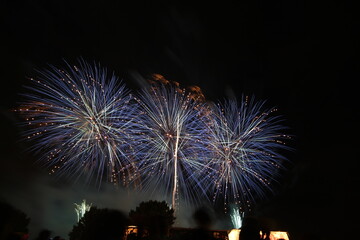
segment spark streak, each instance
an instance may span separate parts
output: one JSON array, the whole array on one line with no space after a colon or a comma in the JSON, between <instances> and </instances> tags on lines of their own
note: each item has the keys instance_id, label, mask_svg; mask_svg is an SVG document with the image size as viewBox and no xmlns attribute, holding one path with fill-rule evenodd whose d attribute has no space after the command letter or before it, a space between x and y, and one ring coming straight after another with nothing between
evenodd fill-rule
<instances>
[{"instance_id":1,"label":"spark streak","mask_svg":"<svg viewBox=\"0 0 360 240\"><path fill-rule=\"evenodd\" d=\"M149 186L152 184L156 189L162 186L165 193L171 193L172 199L172 207L176 209L178 195L180 190L183 197L187 199L196 199L198 194L204 192L199 179L199 175L206 165L206 154L207 150L206 145L207 141L204 137L204 132L207 129L202 120L203 116L202 112L198 110L201 104L183 91L179 91L176 87L160 85L144 91L139 98L139 103L144 114L139 125L143 126L143 131L142 142L137 152L142 154L139 169L144 176L145 183ZM196 192L195 189L201 189Z\"/></svg>"}]
</instances>

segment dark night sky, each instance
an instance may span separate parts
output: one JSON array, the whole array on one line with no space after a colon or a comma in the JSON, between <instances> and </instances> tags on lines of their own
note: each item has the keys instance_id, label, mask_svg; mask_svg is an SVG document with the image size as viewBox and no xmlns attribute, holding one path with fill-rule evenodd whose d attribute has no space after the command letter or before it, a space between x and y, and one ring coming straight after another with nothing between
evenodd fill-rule
<instances>
[{"instance_id":1,"label":"dark night sky","mask_svg":"<svg viewBox=\"0 0 360 240\"><path fill-rule=\"evenodd\" d=\"M75 62L78 57L99 62L122 78L130 88L136 89L137 85L130 73L135 71L145 76L151 73L159 73L172 80L180 82L183 86L199 85L209 100L221 99L230 95L253 94L259 99L267 99L269 106L277 106L290 128L289 133L296 137L288 144L296 150L286 155L292 162L276 190L277 194L259 204L257 214L273 219L280 226L295 232L309 232L334 231L333 238L344 239L342 231L350 233L355 229L355 221L349 218L354 216L359 201L357 165L358 155L359 113L356 84L360 74L358 51L359 45L359 21L356 17L357 11L350 1L318 3L314 1L227 1L218 1L212 4L179 4L183 1L144 2L140 1L118 1L106 4L101 1L87 1L83 3L72 1L47 1L43 0L23 1L2 1L1 20L2 59L0 104L2 140L1 145L1 197L13 203L24 211L33 211L32 219L43 224L53 217L50 212L70 206L87 194L90 199L101 201L104 207L117 206L108 198L100 200L99 193L89 192L74 193L76 187L54 182L32 163L31 158L24 150L24 144L19 141L20 130L16 124L20 118L11 110L17 106L23 85L27 83L26 77L35 75L34 68L42 68L49 64L61 64L63 59ZM67 221L71 218L58 216L58 221ZM132 207L137 203L124 204L123 208Z\"/></svg>"}]
</instances>

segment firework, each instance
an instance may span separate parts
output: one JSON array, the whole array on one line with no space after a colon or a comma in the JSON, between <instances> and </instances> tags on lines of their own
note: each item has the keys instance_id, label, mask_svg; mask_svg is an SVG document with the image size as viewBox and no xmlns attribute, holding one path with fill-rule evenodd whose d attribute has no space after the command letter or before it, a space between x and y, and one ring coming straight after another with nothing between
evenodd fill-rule
<instances>
[{"instance_id":1,"label":"firework","mask_svg":"<svg viewBox=\"0 0 360 240\"><path fill-rule=\"evenodd\" d=\"M244 216L245 215L241 212L240 212L239 208L235 207L233 207L230 215L232 223L235 229L240 229L242 226L242 220Z\"/></svg>"},{"instance_id":2,"label":"firework","mask_svg":"<svg viewBox=\"0 0 360 240\"><path fill-rule=\"evenodd\" d=\"M77 218L78 222L79 222L81 218L85 215L85 213L89 211L92 205L90 202L90 204L86 204L86 200L82 200L84 201L80 204L78 204L74 203L75 207L75 211L77 215Z\"/></svg>"},{"instance_id":3,"label":"firework","mask_svg":"<svg viewBox=\"0 0 360 240\"><path fill-rule=\"evenodd\" d=\"M139 164L139 170L143 177L144 188L162 189L167 196L171 195L172 203L172 208L176 209L177 201L180 194L185 201L191 201L195 200L204 192L203 183L207 177L200 178L199 175L205 172L207 167L207 152L208 136L206 133L207 129L204 123L203 119L205 115L203 111L203 105L192 95L183 90L171 85L154 85L149 89L143 91L138 100L143 112L141 116L141 123L142 129L141 144L137 145L137 151L141 160Z\"/></svg>"},{"instance_id":4,"label":"firework","mask_svg":"<svg viewBox=\"0 0 360 240\"><path fill-rule=\"evenodd\" d=\"M286 148L282 140L288 137L280 132L286 128L281 125L281 119L277 116L273 116L273 112L277 109L264 110L264 102L255 102L253 97L249 100L246 96L240 103L231 99L222 104L214 105L212 121L209 127L212 133L212 146L211 166L214 170L212 192L214 201L221 199L225 206L225 212L229 202L237 205L248 208L256 199L264 196L269 189L271 191L270 183L274 181L279 169L282 167L282 161L286 159L280 154L281 150Z\"/></svg>"},{"instance_id":5,"label":"firework","mask_svg":"<svg viewBox=\"0 0 360 240\"><path fill-rule=\"evenodd\" d=\"M99 184L104 176L111 181L117 182L119 178L124 180L126 175L134 177L134 165L132 161L131 133L133 125L133 119L136 114L136 106L131 104L131 98L124 86L114 75L108 75L106 70L95 64L91 65L79 60L79 66L71 66L66 63L65 71L52 66L47 70L39 72L40 76L36 79L32 79L33 85L29 87L30 93L25 95L26 100L20 110L26 117L28 129L25 134L29 140L33 140L32 150L41 154L40 161L50 168L50 174L56 173L60 175L64 174L78 177L85 174L90 181L96 175L96 180Z\"/></svg>"},{"instance_id":6,"label":"firework","mask_svg":"<svg viewBox=\"0 0 360 240\"><path fill-rule=\"evenodd\" d=\"M211 194L214 202L221 201L225 204L225 211L229 203L248 208L257 198L265 196L269 191L285 158L281 151L287 148L282 141L289 137L281 133L286 128L281 125L281 118L272 114L277 109L264 109L265 102L255 102L253 98L243 98L241 102L229 100L223 104L213 105L207 104L200 88L194 86L186 90L180 88L178 83L169 81L159 75L153 75L154 81L136 97L131 96L122 83L113 75L108 75L106 70L97 65L91 65L79 60L78 67L67 64L65 70L51 66L48 70L42 71L37 79L31 79L33 83L20 110L26 117L28 129L25 133L28 139L32 141L32 150L40 154L40 161L50 169L50 174L54 173L76 177L86 175L88 182L95 176L96 182L100 184L104 177L115 183L121 180L123 184L136 183L141 179L142 190L159 190L167 196L171 196L172 206L175 210L180 197L187 202L196 202Z\"/></svg>"}]
</instances>

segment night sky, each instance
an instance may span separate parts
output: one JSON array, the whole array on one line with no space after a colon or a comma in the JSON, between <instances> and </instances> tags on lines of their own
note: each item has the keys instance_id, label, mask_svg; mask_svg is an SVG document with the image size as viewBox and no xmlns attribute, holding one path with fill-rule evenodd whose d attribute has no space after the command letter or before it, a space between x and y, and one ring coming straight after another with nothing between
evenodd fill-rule
<instances>
[{"instance_id":1,"label":"night sky","mask_svg":"<svg viewBox=\"0 0 360 240\"><path fill-rule=\"evenodd\" d=\"M327 239L344 239L351 236L355 228L359 198L358 189L358 153L359 115L357 82L360 78L359 57L359 21L356 17L357 11L350 1L318 3L314 1L224 1L200 4L185 4L180 1L117 1L113 4L100 1L47 1L43 0L23 1L6 0L1 3L1 63L0 111L1 145L0 196L28 214L32 219L31 231L33 236L43 227L65 236L77 219L72 204L85 198L99 207L119 208L126 212L135 207L143 198L125 190L114 191L111 187L99 190L53 179L45 171L33 163L37 157L26 151L27 143L20 141L21 129L18 125L20 118L13 110L18 107L25 85L29 83L28 77L36 76L36 69L46 68L47 64L61 65L64 59L74 63L79 56L86 60L99 62L121 78L129 88L136 90L140 86L134 77L138 74L145 77L153 73L158 73L185 86L196 85L202 89L207 99L214 101L233 96L253 95L258 99L266 100L269 107L277 106L293 138L288 144L295 150L285 154L291 162L275 188L275 194L257 205L254 214L271 220L275 226L299 234L325 234Z\"/></svg>"}]
</instances>

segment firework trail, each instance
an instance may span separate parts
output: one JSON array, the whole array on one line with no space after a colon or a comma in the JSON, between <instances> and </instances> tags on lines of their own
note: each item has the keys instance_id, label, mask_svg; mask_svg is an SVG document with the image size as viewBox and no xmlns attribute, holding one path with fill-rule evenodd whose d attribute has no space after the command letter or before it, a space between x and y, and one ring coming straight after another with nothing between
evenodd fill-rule
<instances>
[{"instance_id":1,"label":"firework trail","mask_svg":"<svg viewBox=\"0 0 360 240\"><path fill-rule=\"evenodd\" d=\"M244 214L238 210L240 209L236 207L233 207L230 215L233 226L236 229L240 229L242 226L242 220L244 216Z\"/></svg>"},{"instance_id":2,"label":"firework trail","mask_svg":"<svg viewBox=\"0 0 360 240\"><path fill-rule=\"evenodd\" d=\"M108 75L106 70L95 64L91 65L83 61L79 61L79 66L71 66L66 63L65 71L52 66L47 70L39 72L41 77L32 80L34 84L28 88L31 92L25 95L26 100L20 110L26 117L29 130L25 133L28 139L33 140L32 150L43 155L40 159L50 170L50 174L54 173L78 177L85 174L88 181L95 175L99 184L104 176L112 182L116 182L121 178L124 182L126 175L134 176L134 165L131 160L132 156L131 137L133 125L133 119L136 114L136 106L131 104L131 98L123 84L119 84L119 80L113 75Z\"/></svg>"},{"instance_id":3,"label":"firework trail","mask_svg":"<svg viewBox=\"0 0 360 240\"><path fill-rule=\"evenodd\" d=\"M194 95L188 94L183 90L171 85L163 85L163 84L150 87L141 93L138 101L144 114L141 115L142 135L137 151L141 160L139 170L143 177L144 188L149 187L156 189L162 189L167 196L172 195L172 208L176 209L178 203L179 193L185 201L196 201L200 195L204 193L203 184L207 177L200 178L199 175L205 172L207 162L206 160L208 148L205 146L208 142L207 128L202 120L205 116L201 102L197 101Z\"/></svg>"},{"instance_id":4,"label":"firework trail","mask_svg":"<svg viewBox=\"0 0 360 240\"><path fill-rule=\"evenodd\" d=\"M228 203L233 203L245 208L250 208L251 203L265 195L267 190L271 191L270 184L275 178L280 169L285 158L280 154L281 150L287 148L282 141L288 137L280 132L286 128L282 126L280 117L271 115L276 109L264 110L264 102L255 102L253 97L249 100L246 96L240 103L231 99L222 104L214 105L213 110L213 119L210 128L212 132L212 149L211 166L213 169L213 182L212 190L214 202L219 200L223 201L226 212Z\"/></svg>"},{"instance_id":5,"label":"firework trail","mask_svg":"<svg viewBox=\"0 0 360 240\"><path fill-rule=\"evenodd\" d=\"M75 207L75 211L77 215L77 221L79 222L82 217L84 217L85 213L89 211L91 208L92 204L90 203L91 204L86 204L86 200L82 200L84 201L80 204L74 203Z\"/></svg>"}]
</instances>

